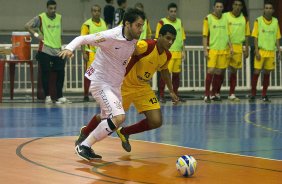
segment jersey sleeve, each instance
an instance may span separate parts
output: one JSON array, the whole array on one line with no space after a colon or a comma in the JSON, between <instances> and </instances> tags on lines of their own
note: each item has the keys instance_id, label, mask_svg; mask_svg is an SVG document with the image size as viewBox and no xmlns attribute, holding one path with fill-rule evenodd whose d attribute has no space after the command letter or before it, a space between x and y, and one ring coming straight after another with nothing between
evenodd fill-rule
<instances>
[{"instance_id":1,"label":"jersey sleeve","mask_svg":"<svg viewBox=\"0 0 282 184\"><path fill-rule=\"evenodd\" d=\"M136 55L140 55L146 52L148 48L148 44L145 40L141 40L137 42L136 47L134 54Z\"/></svg>"},{"instance_id":2,"label":"jersey sleeve","mask_svg":"<svg viewBox=\"0 0 282 184\"><path fill-rule=\"evenodd\" d=\"M159 35L159 32L161 28L164 24L165 23L161 20L160 20L157 25L156 30L155 38L157 39Z\"/></svg>"},{"instance_id":3,"label":"jersey sleeve","mask_svg":"<svg viewBox=\"0 0 282 184\"><path fill-rule=\"evenodd\" d=\"M277 36L276 34L276 39L280 39L281 37L280 29L278 25Z\"/></svg>"},{"instance_id":4,"label":"jersey sleeve","mask_svg":"<svg viewBox=\"0 0 282 184\"><path fill-rule=\"evenodd\" d=\"M76 37L76 38L69 43L65 48L66 49L73 51L79 46L88 44L94 46L98 46L98 47L102 46L106 46L110 44L108 40L110 40L112 36L112 33L107 31L103 31L98 33L85 35Z\"/></svg>"},{"instance_id":5,"label":"jersey sleeve","mask_svg":"<svg viewBox=\"0 0 282 184\"><path fill-rule=\"evenodd\" d=\"M160 67L159 71L160 70L163 70L168 69L168 65L170 60L172 56L172 55L169 51L165 51L166 53L167 59L164 65Z\"/></svg>"},{"instance_id":6,"label":"jersey sleeve","mask_svg":"<svg viewBox=\"0 0 282 184\"><path fill-rule=\"evenodd\" d=\"M89 26L85 24L84 23L81 27L81 35L88 35L89 33Z\"/></svg>"},{"instance_id":7,"label":"jersey sleeve","mask_svg":"<svg viewBox=\"0 0 282 184\"><path fill-rule=\"evenodd\" d=\"M257 19L254 23L253 31L252 32L252 36L256 38L258 38L258 23Z\"/></svg>"},{"instance_id":8,"label":"jersey sleeve","mask_svg":"<svg viewBox=\"0 0 282 184\"><path fill-rule=\"evenodd\" d=\"M183 25L181 26L182 32L182 39L185 40L186 38L185 30L184 29Z\"/></svg>"},{"instance_id":9,"label":"jersey sleeve","mask_svg":"<svg viewBox=\"0 0 282 184\"><path fill-rule=\"evenodd\" d=\"M246 23L245 36L250 36L250 25L248 20L247 19Z\"/></svg>"},{"instance_id":10,"label":"jersey sleeve","mask_svg":"<svg viewBox=\"0 0 282 184\"><path fill-rule=\"evenodd\" d=\"M203 30L202 35L204 36L208 36L209 32L208 21L207 17L206 17L203 22Z\"/></svg>"}]
</instances>

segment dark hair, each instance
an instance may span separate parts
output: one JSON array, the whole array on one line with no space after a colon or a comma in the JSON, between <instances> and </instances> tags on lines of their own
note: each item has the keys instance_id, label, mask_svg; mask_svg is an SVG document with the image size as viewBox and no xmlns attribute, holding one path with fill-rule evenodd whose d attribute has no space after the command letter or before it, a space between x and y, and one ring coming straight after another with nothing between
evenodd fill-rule
<instances>
[{"instance_id":1,"label":"dark hair","mask_svg":"<svg viewBox=\"0 0 282 184\"><path fill-rule=\"evenodd\" d=\"M224 6L224 1L222 0L215 0L214 3L214 7L216 3L222 3Z\"/></svg>"},{"instance_id":2,"label":"dark hair","mask_svg":"<svg viewBox=\"0 0 282 184\"><path fill-rule=\"evenodd\" d=\"M91 10L95 7L99 8L101 11L101 9L100 5L96 4L91 6Z\"/></svg>"},{"instance_id":3,"label":"dark hair","mask_svg":"<svg viewBox=\"0 0 282 184\"><path fill-rule=\"evenodd\" d=\"M114 0L106 0L107 3L112 3L110 2Z\"/></svg>"},{"instance_id":4,"label":"dark hair","mask_svg":"<svg viewBox=\"0 0 282 184\"><path fill-rule=\"evenodd\" d=\"M135 8L140 8L144 9L144 5L142 3L138 2L137 2L134 7Z\"/></svg>"},{"instance_id":5,"label":"dark hair","mask_svg":"<svg viewBox=\"0 0 282 184\"><path fill-rule=\"evenodd\" d=\"M170 3L168 6L168 10L171 8L176 8L177 10L177 5L174 3Z\"/></svg>"},{"instance_id":6,"label":"dark hair","mask_svg":"<svg viewBox=\"0 0 282 184\"><path fill-rule=\"evenodd\" d=\"M125 26L125 22L128 21L130 23L132 23L138 19L139 17L143 19L144 21L146 18L145 14L144 12L139 10L135 8L133 9L134 8L129 8L125 13L123 19L123 26Z\"/></svg>"},{"instance_id":7,"label":"dark hair","mask_svg":"<svg viewBox=\"0 0 282 184\"><path fill-rule=\"evenodd\" d=\"M238 1L242 3L242 12L244 16L248 18L248 13L246 4L244 0L237 0L233 0L232 4L228 9L228 11L232 11L232 5L233 5L235 1Z\"/></svg>"},{"instance_id":8,"label":"dark hair","mask_svg":"<svg viewBox=\"0 0 282 184\"><path fill-rule=\"evenodd\" d=\"M123 5L122 4L126 3L127 0L117 0L118 7L119 6Z\"/></svg>"},{"instance_id":9,"label":"dark hair","mask_svg":"<svg viewBox=\"0 0 282 184\"><path fill-rule=\"evenodd\" d=\"M274 7L274 5L272 0L265 0L264 2L264 6L267 5L272 5L273 9Z\"/></svg>"},{"instance_id":10,"label":"dark hair","mask_svg":"<svg viewBox=\"0 0 282 184\"><path fill-rule=\"evenodd\" d=\"M57 4L55 0L48 0L47 3L47 7L50 5L56 5Z\"/></svg>"},{"instance_id":11,"label":"dark hair","mask_svg":"<svg viewBox=\"0 0 282 184\"><path fill-rule=\"evenodd\" d=\"M166 24L162 26L159 32L159 35L164 35L162 36L166 35L167 31L168 32L175 36L177 35L176 29L171 25L170 24Z\"/></svg>"}]
</instances>

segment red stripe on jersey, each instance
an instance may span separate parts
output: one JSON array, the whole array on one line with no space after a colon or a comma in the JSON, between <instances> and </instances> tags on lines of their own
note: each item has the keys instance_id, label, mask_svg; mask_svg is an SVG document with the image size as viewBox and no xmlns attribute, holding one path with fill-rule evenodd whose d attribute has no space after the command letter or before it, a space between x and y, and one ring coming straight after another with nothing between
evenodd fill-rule
<instances>
[{"instance_id":1,"label":"red stripe on jersey","mask_svg":"<svg viewBox=\"0 0 282 184\"><path fill-rule=\"evenodd\" d=\"M130 60L128 66L127 64L126 71L125 76L126 76L137 62L142 58L148 55L153 51L155 47L157 42L154 40L149 39L147 40L143 40L146 41L148 45L147 50L143 53L139 55L133 55Z\"/></svg>"}]
</instances>

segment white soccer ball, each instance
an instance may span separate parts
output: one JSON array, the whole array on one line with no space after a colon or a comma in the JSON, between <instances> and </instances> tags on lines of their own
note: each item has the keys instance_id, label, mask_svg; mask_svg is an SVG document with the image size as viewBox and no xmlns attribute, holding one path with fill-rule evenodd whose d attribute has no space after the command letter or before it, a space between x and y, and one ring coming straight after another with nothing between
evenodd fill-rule
<instances>
[{"instance_id":1,"label":"white soccer ball","mask_svg":"<svg viewBox=\"0 0 282 184\"><path fill-rule=\"evenodd\" d=\"M189 155L186 155L179 157L176 162L176 167L178 171L182 176L186 177L190 177L195 173L197 165L197 162L194 157L193 157Z\"/></svg>"}]
</instances>

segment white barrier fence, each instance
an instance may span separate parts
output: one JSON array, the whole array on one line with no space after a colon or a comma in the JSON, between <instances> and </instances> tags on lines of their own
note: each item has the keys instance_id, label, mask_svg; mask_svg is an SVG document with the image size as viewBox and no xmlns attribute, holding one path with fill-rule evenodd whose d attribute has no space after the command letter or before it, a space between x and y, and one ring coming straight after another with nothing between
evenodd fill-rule
<instances>
[{"instance_id":1,"label":"white barrier fence","mask_svg":"<svg viewBox=\"0 0 282 184\"><path fill-rule=\"evenodd\" d=\"M204 91L205 79L206 67L206 63L204 58L202 46L186 46L186 59L187 60L183 61L182 69L180 86L179 91ZM75 56L66 63L66 71L64 87L65 92L83 92L83 82L84 70L82 56L80 50L75 50ZM15 92L30 92L31 88L28 65L24 64L16 65L15 84ZM251 66L250 57L243 62L243 68L238 72L237 83L237 90L249 90L251 82ZM276 62L276 69L272 74L269 89L272 90L282 90L281 73L282 75L282 65L280 62ZM37 61L35 61L35 56L37 49L38 45L32 44L31 57L34 58L34 71L35 87L37 83L37 67L38 69ZM9 93L9 69L7 65L5 66L4 83L4 93ZM222 89L224 91L229 89L229 81L225 80ZM156 90L157 88L157 80L155 75L152 82L153 89ZM0 47L10 47L12 44L0 44ZM228 72L227 70L225 78L228 79ZM262 85L259 79L258 88Z\"/></svg>"}]
</instances>

